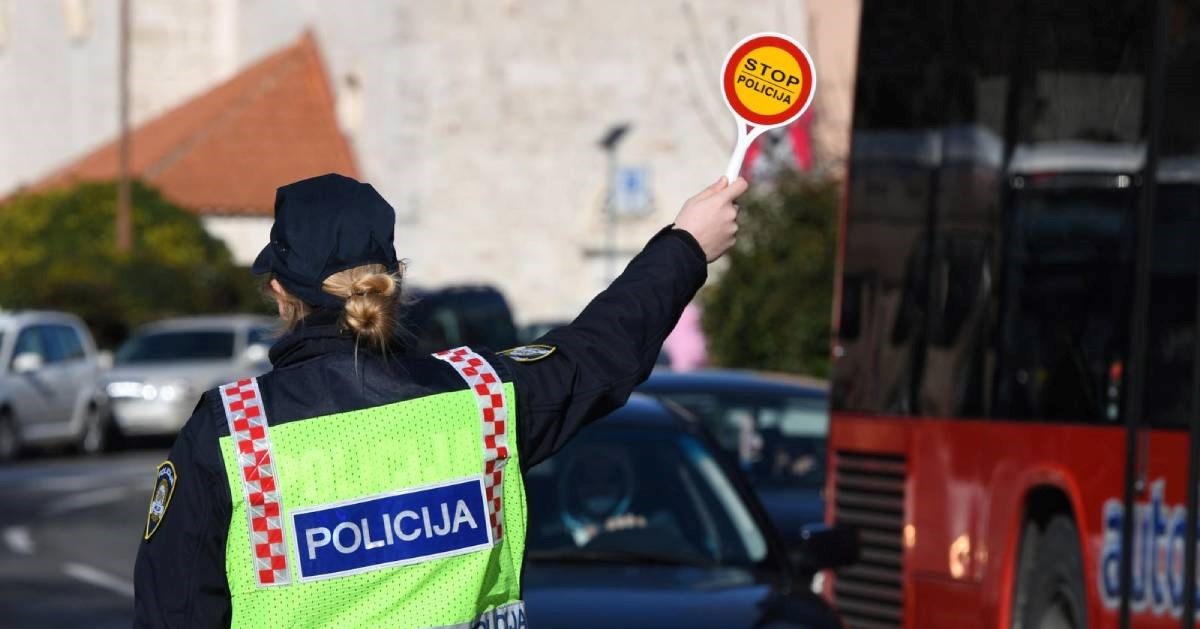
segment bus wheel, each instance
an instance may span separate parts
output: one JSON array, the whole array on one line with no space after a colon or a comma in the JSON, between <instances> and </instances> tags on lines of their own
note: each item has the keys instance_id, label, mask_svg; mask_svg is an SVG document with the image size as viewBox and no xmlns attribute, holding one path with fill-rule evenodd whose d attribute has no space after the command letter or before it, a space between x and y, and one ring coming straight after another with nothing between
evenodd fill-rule
<instances>
[{"instance_id":1,"label":"bus wheel","mask_svg":"<svg viewBox=\"0 0 1200 629\"><path fill-rule=\"evenodd\" d=\"M1028 584L1032 578L1033 572L1041 530L1035 521L1027 520L1024 527L1020 541L1016 578L1016 586L1013 591L1012 620L1011 629L1025 629L1025 620L1029 590Z\"/></svg>"},{"instance_id":2,"label":"bus wheel","mask_svg":"<svg viewBox=\"0 0 1200 629\"><path fill-rule=\"evenodd\" d=\"M1021 620L1023 629L1083 629L1088 626L1082 560L1077 530L1070 516L1058 513L1049 520L1042 531L1032 563L1032 569L1020 575L1018 599L1024 607Z\"/></svg>"}]
</instances>

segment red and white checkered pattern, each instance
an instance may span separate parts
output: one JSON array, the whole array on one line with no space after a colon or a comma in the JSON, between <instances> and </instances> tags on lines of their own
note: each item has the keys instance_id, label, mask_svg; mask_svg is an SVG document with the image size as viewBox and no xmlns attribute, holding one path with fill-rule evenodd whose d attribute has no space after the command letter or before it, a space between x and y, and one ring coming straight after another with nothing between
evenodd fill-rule
<instances>
[{"instance_id":1,"label":"red and white checkered pattern","mask_svg":"<svg viewBox=\"0 0 1200 629\"><path fill-rule=\"evenodd\" d=\"M502 522L503 470L509 455L507 440L508 415L502 382L491 365L479 355L465 346L433 354L437 358L449 363L467 383L470 390L474 391L481 412L484 464L483 468L485 493L494 540L498 541L502 537L503 529Z\"/></svg>"},{"instance_id":2,"label":"red and white checkered pattern","mask_svg":"<svg viewBox=\"0 0 1200 629\"><path fill-rule=\"evenodd\" d=\"M268 433L268 423L256 379L245 379L219 387L239 467L242 471L242 483L247 513L251 545L257 582L260 587L289 584L290 578L282 515L283 511Z\"/></svg>"}]
</instances>

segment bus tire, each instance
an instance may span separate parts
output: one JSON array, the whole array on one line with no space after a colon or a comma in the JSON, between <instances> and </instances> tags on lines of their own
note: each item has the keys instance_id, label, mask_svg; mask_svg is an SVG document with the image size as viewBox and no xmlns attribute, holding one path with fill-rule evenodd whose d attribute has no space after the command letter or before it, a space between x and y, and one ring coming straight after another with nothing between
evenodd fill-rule
<instances>
[{"instance_id":1,"label":"bus tire","mask_svg":"<svg viewBox=\"0 0 1200 629\"><path fill-rule=\"evenodd\" d=\"M1042 529L1029 572L1021 574L1018 598L1024 606L1021 622L1022 629L1085 629L1088 625L1082 558L1077 530L1070 516L1060 513L1051 517Z\"/></svg>"},{"instance_id":2,"label":"bus tire","mask_svg":"<svg viewBox=\"0 0 1200 629\"><path fill-rule=\"evenodd\" d=\"M1028 585L1032 577L1039 542L1041 534L1041 529L1034 520L1026 520L1020 540L1015 576L1016 584L1012 592L1013 600L1012 604L1011 629L1024 629L1024 624L1029 593Z\"/></svg>"}]
</instances>

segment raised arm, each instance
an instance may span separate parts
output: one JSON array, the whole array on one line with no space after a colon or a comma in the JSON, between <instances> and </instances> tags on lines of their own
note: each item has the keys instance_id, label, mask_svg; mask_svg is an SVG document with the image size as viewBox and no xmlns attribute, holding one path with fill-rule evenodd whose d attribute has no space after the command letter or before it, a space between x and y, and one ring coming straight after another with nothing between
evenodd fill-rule
<instances>
[{"instance_id":1,"label":"raised arm","mask_svg":"<svg viewBox=\"0 0 1200 629\"><path fill-rule=\"evenodd\" d=\"M551 331L535 343L553 348L549 354L517 353L505 358L514 374L518 412L518 441L523 466L529 468L556 452L586 424L625 404L634 388L649 376L666 337L707 277L706 263L719 259L734 244L737 228L735 199L747 189L747 182L740 178L729 184L722 178L686 202L672 225L656 234L613 283L593 300L571 324Z\"/></svg>"}]
</instances>

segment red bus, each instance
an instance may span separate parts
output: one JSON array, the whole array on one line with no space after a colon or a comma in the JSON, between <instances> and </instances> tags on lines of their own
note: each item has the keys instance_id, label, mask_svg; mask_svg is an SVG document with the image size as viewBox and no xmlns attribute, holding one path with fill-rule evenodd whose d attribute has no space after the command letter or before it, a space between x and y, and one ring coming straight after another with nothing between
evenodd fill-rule
<instances>
[{"instance_id":1,"label":"red bus","mask_svg":"<svg viewBox=\"0 0 1200 629\"><path fill-rule=\"evenodd\" d=\"M1200 471L1200 82L1200 0L863 0L852 132L835 297L827 519L859 529L862 560L828 578L826 588L849 628L1191 627L1197 609L1195 569L1197 476Z\"/></svg>"}]
</instances>

